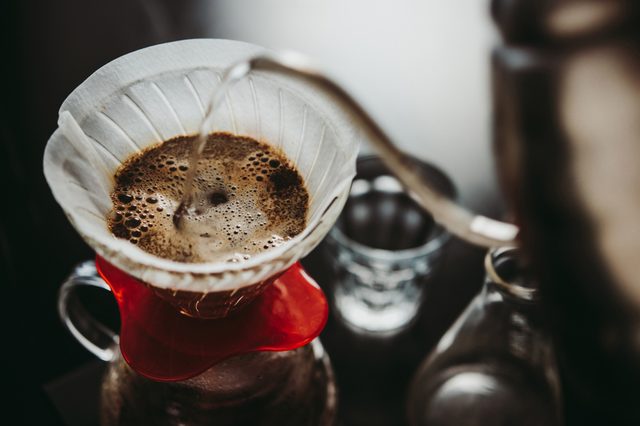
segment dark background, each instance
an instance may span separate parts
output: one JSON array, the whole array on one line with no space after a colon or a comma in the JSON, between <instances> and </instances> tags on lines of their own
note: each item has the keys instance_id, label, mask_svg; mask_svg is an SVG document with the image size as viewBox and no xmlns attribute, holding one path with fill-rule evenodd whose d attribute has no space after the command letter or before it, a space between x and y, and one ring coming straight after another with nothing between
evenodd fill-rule
<instances>
[{"instance_id":1,"label":"dark background","mask_svg":"<svg viewBox=\"0 0 640 426\"><path fill-rule=\"evenodd\" d=\"M103 2L85 1L43 2L10 0L2 3L5 84L0 125L2 142L0 146L2 194L0 232L1 274L3 301L3 351L9 358L4 364L8 400L3 415L20 424L61 424L61 419L42 388L44 384L90 360L91 356L63 329L55 311L58 288L75 263L92 257L92 252L73 229L51 195L42 173L42 157L45 144L56 125L58 108L67 95L90 74L105 63L127 52L172 39L197 37L197 27L190 26L191 32L181 32L179 7L166 16L172 16L171 31L161 34L151 23L144 2L122 0ZM183 2L165 2L169 8Z\"/></svg>"},{"instance_id":2,"label":"dark background","mask_svg":"<svg viewBox=\"0 0 640 426\"><path fill-rule=\"evenodd\" d=\"M45 388L47 384L58 382L94 360L63 328L56 314L57 290L75 263L92 257L92 252L77 235L52 197L42 172L42 155L48 137L55 130L58 108L67 95L97 68L122 54L147 46L171 40L198 37L205 33L201 23L194 22L190 11L196 1L160 2L165 13L158 20L151 2L122 0L103 2L69 0L64 2L6 1L2 4L4 92L0 125L1 143L0 147L2 194L0 232L3 350L5 354L3 384L6 390L0 422L5 424L61 424L66 415L55 406ZM378 342L353 336L332 319L322 337L333 360L341 393L341 418L383 424L402 424L402 403L404 388L415 367L480 286L482 277L481 261L482 251L454 241L441 274L433 280L423 315L414 328L393 342ZM323 286L327 284L320 254L316 251L304 263ZM72 400L87 391L78 387L62 387ZM108 311L115 306L103 300L96 309Z\"/></svg>"}]
</instances>

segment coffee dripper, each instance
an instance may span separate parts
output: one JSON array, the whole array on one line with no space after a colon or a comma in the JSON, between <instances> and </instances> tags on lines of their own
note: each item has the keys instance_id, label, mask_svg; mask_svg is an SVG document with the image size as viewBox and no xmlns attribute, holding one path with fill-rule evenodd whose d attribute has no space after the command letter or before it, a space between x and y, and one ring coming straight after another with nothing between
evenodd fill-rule
<instances>
[{"instance_id":1,"label":"coffee dripper","mask_svg":"<svg viewBox=\"0 0 640 426\"><path fill-rule=\"evenodd\" d=\"M159 258L111 235L107 224L114 173L123 161L145 147L176 136L197 133L212 93L224 83L224 70L248 57L266 56L266 50L245 43L222 40L188 40L146 48L117 59L95 72L68 97L60 109L59 127L48 141L44 159L44 172L53 194L76 229L97 253L96 262L80 265L61 289L59 309L66 326L87 349L109 363L103 383L102 420L104 424L176 423L199 424L203 422L265 424L331 424L335 407L335 391L330 363L317 337L327 319L327 305L323 293L296 262L319 243L342 210L354 174L359 134L332 98L309 82L267 72L248 71L225 93L223 104L209 130L246 135L276 146L292 160L305 180L310 196L307 227L297 236L244 262L186 264ZM75 298L75 288L85 285L112 290L120 308L121 328L119 336L90 317Z\"/></svg>"}]
</instances>

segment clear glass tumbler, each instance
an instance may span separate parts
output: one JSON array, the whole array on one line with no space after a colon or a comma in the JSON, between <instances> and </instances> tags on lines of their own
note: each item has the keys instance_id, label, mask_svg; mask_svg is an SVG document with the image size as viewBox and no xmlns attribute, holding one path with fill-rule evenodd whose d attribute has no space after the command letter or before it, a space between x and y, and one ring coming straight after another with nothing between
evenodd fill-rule
<instances>
[{"instance_id":1,"label":"clear glass tumbler","mask_svg":"<svg viewBox=\"0 0 640 426\"><path fill-rule=\"evenodd\" d=\"M332 295L335 312L347 326L360 331L378 334L396 333L406 328L416 316L422 303L425 287L436 266L440 263L444 248L450 236L446 231L435 223L430 215L422 211L376 156L367 156L359 159L357 165L357 176L353 182L348 201L340 217L326 239L325 250L333 271L333 282ZM431 165L419 162L426 179L438 183L443 192L453 197L456 193L453 184L445 174Z\"/></svg>"}]
</instances>

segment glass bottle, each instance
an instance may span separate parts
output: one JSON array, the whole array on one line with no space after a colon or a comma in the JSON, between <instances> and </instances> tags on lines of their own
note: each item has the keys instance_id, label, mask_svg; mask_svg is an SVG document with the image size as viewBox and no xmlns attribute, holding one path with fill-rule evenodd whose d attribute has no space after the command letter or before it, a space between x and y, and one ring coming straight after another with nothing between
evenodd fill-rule
<instances>
[{"instance_id":1,"label":"glass bottle","mask_svg":"<svg viewBox=\"0 0 640 426\"><path fill-rule=\"evenodd\" d=\"M410 424L435 426L446 425L543 425L547 426L561 424L560 388L553 348L550 339L542 329L538 290L536 283L527 278L519 261L517 249L502 248L490 251L485 258L486 279L485 285L456 322L444 335L435 349L416 372L409 392L408 413Z\"/></svg>"}]
</instances>

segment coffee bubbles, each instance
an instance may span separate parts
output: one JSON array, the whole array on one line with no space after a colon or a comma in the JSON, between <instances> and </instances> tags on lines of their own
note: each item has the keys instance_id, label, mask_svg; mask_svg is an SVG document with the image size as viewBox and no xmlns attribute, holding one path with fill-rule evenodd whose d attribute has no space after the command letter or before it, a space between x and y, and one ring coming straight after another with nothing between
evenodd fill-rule
<instances>
[{"instance_id":1,"label":"coffee bubbles","mask_svg":"<svg viewBox=\"0 0 640 426\"><path fill-rule=\"evenodd\" d=\"M209 137L198 163L198 172L193 184L192 205L187 215L181 219L179 229L174 225L173 216L181 201L186 174L189 169L190 150L195 136L177 137L145 150L128 159L115 174L115 188L111 195L113 206L108 222L110 230L116 237L126 239L148 252L161 257L183 262L243 261L257 253L277 246L301 232L305 228L309 197L302 178L290 161L273 147L251 138L223 133L212 133Z\"/></svg>"}]
</instances>

